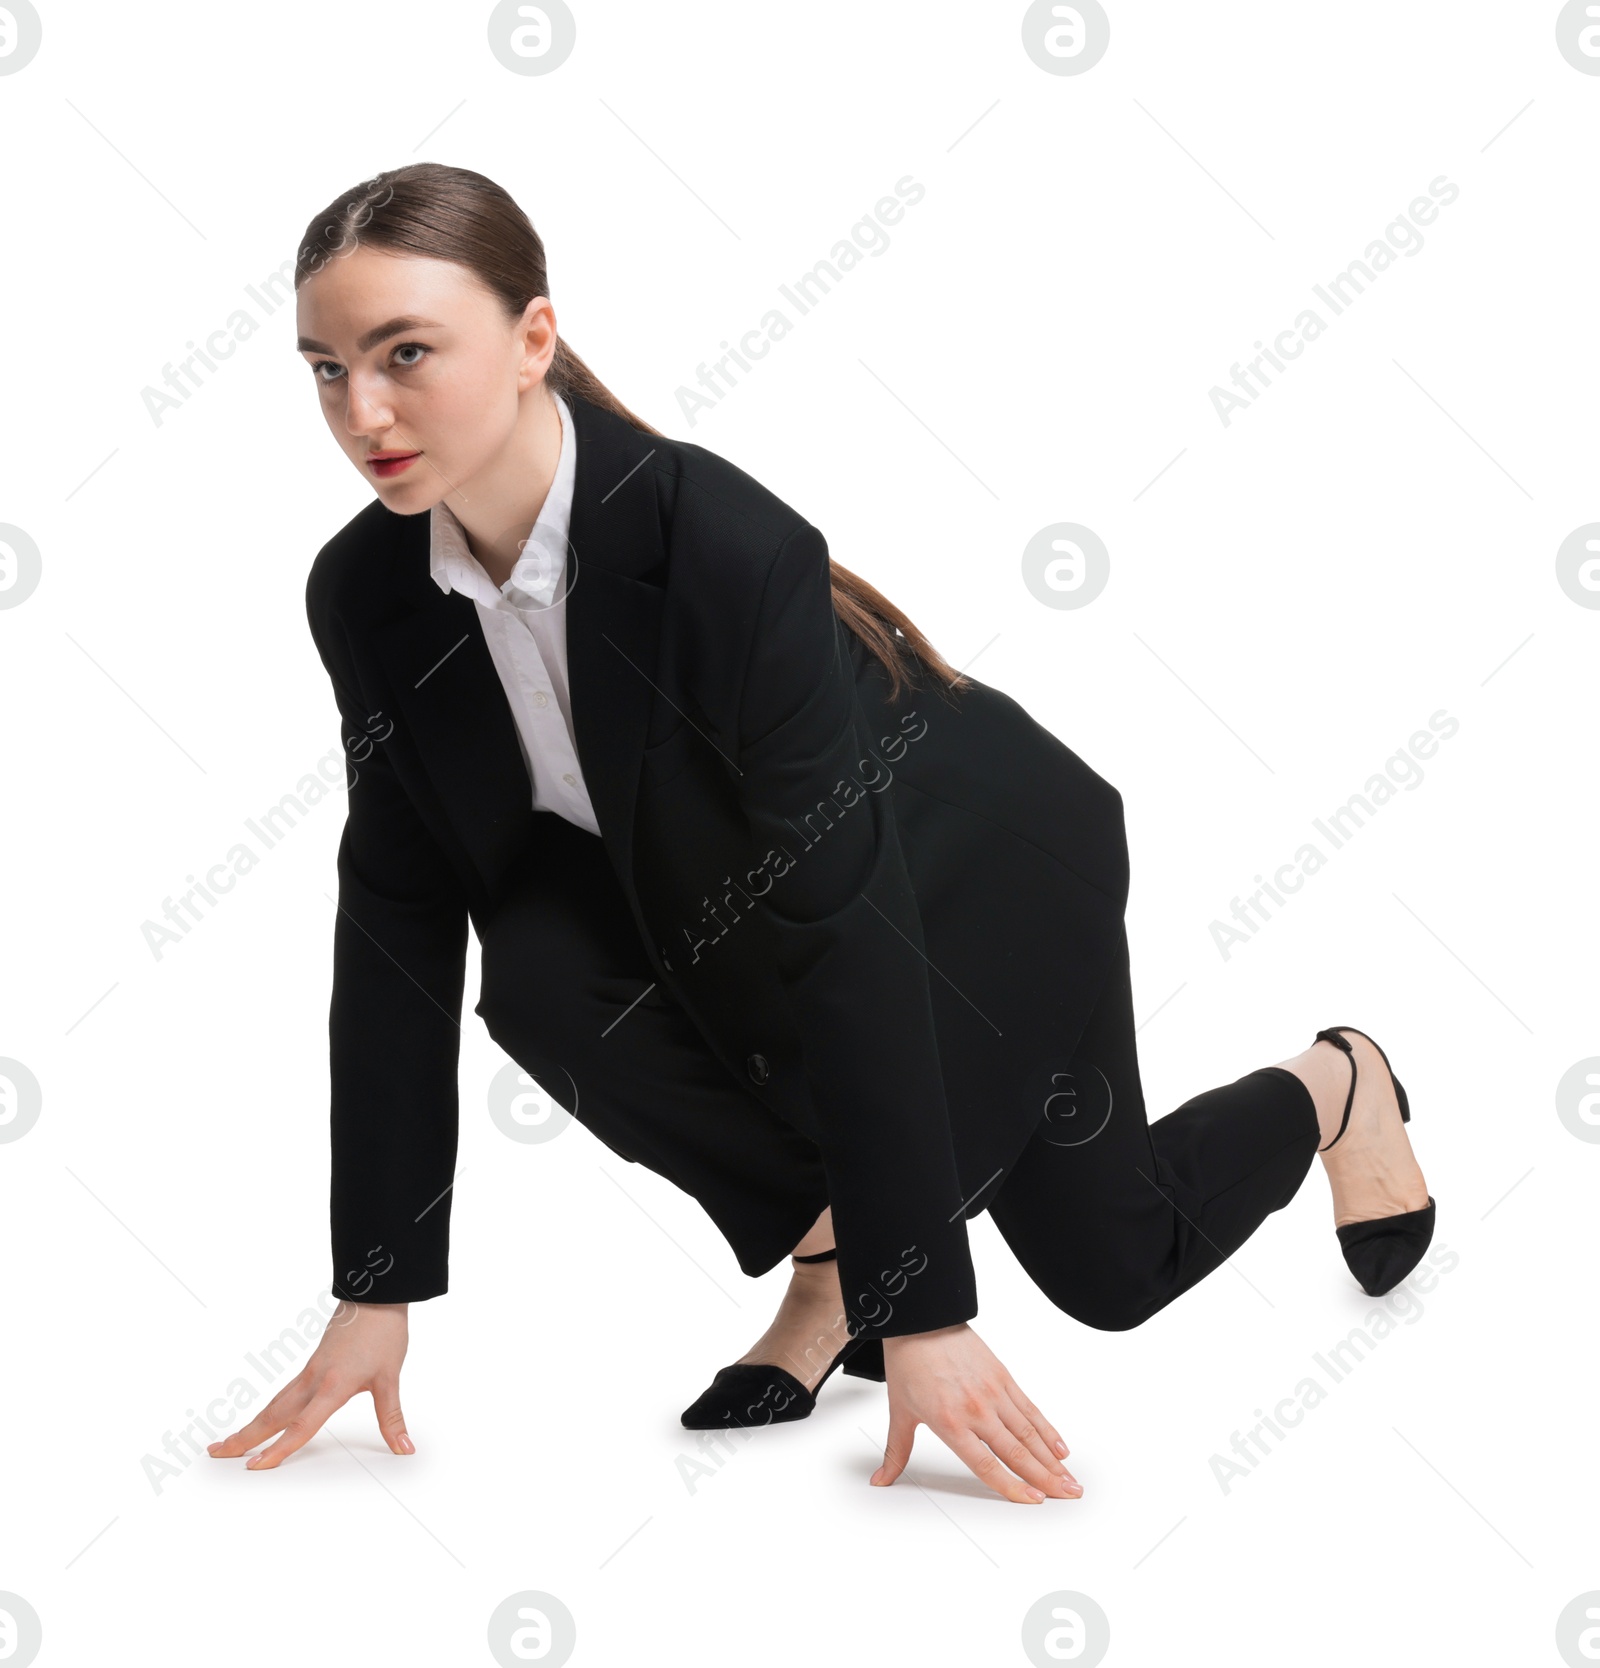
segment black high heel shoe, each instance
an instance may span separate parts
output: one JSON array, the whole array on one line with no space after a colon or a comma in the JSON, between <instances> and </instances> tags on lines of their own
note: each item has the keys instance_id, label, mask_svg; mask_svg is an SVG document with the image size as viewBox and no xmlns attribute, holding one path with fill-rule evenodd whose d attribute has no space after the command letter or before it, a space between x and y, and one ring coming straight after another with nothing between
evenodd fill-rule
<instances>
[{"instance_id":1,"label":"black high heel shoe","mask_svg":"<svg viewBox=\"0 0 1600 1668\"><path fill-rule=\"evenodd\" d=\"M1401 1282L1418 1264L1432 1240L1435 1224L1435 1200L1430 1193L1425 1208L1347 1224L1336 1229L1346 1263L1365 1292L1373 1297L1383 1296ZM1319 1153L1331 1149L1345 1133L1353 1104L1357 1073L1353 1047L1342 1033L1349 1030L1365 1037L1377 1049L1392 1080L1403 1124L1411 1121L1407 1094L1393 1072L1386 1054L1373 1038L1351 1026L1320 1029L1314 1039L1332 1042L1349 1057L1353 1074L1338 1133Z\"/></svg>"},{"instance_id":2,"label":"black high heel shoe","mask_svg":"<svg viewBox=\"0 0 1600 1668\"><path fill-rule=\"evenodd\" d=\"M835 1356L813 1390L808 1388L783 1366L761 1363L733 1363L718 1370L711 1384L681 1415L681 1423L689 1429L717 1429L729 1427L752 1427L804 1419L815 1409L817 1394L830 1375L842 1366L848 1374L859 1361L861 1369L854 1375L884 1381L881 1340L850 1338ZM811 1263L835 1259L837 1247L818 1254L791 1257L794 1263Z\"/></svg>"}]
</instances>

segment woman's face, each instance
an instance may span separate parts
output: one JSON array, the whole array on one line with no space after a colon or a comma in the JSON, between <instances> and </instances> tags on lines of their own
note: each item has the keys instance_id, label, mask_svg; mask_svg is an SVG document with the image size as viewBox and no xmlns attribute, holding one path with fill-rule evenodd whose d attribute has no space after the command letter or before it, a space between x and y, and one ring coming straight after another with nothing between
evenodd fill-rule
<instances>
[{"instance_id":1,"label":"woman's face","mask_svg":"<svg viewBox=\"0 0 1600 1668\"><path fill-rule=\"evenodd\" d=\"M508 322L501 301L460 263L357 246L333 258L297 292L298 346L310 367L321 409L336 440L389 508L406 515L421 513L451 494L470 496L469 484L503 454L518 419L520 393L539 381L555 349L554 311L547 298L535 298L519 322Z\"/></svg>"}]
</instances>

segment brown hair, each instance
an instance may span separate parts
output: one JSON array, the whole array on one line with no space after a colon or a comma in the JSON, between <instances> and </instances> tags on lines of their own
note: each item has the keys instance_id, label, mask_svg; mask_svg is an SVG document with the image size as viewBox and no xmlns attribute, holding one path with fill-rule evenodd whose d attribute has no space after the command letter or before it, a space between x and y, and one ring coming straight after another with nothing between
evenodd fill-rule
<instances>
[{"instance_id":1,"label":"brown hair","mask_svg":"<svg viewBox=\"0 0 1600 1668\"><path fill-rule=\"evenodd\" d=\"M435 163L416 163L380 173L343 192L309 223L296 258L295 290L339 252L359 245L456 261L470 269L503 303L512 319L520 316L531 299L549 295L544 245L526 215L503 188L476 171ZM967 688L971 682L944 660L910 619L867 581L830 559L834 612L889 672L891 700L896 699L919 663L946 689ZM646 434L666 436L629 410L560 337L545 382L565 397L576 395L610 412Z\"/></svg>"}]
</instances>

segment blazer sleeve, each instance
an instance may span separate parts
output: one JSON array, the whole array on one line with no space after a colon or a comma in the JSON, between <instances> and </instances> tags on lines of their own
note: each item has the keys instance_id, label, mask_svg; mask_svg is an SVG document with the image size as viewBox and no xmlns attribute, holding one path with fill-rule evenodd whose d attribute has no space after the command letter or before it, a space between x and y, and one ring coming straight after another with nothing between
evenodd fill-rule
<instances>
[{"instance_id":1,"label":"blazer sleeve","mask_svg":"<svg viewBox=\"0 0 1600 1668\"><path fill-rule=\"evenodd\" d=\"M348 1301L401 1302L429 1299L447 1291L448 1234L458 1134L458 1065L468 919L466 896L447 856L427 829L394 770L388 744L395 715L369 712L336 652L342 632L318 616L312 581L306 602L312 635L333 685L347 760L347 813L337 857L338 894L329 1016L332 1293Z\"/></svg>"},{"instance_id":2,"label":"blazer sleeve","mask_svg":"<svg viewBox=\"0 0 1600 1668\"><path fill-rule=\"evenodd\" d=\"M780 972L801 1036L806 1079L813 1098L836 1237L842 1293L852 1333L876 1338L927 1331L969 1320L977 1313L975 1282L933 1019L920 916L896 828L888 767L871 750L842 625L834 612L827 542L816 528L802 524L781 545L764 583L741 698L739 724L739 793L757 852L766 854L775 879L759 902L775 931Z\"/></svg>"}]
</instances>

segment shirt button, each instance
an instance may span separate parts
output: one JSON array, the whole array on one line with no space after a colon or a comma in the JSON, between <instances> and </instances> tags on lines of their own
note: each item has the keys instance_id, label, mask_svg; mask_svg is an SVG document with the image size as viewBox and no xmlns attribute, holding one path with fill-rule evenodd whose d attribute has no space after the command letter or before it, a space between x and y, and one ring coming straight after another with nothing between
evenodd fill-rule
<instances>
[{"instance_id":1,"label":"shirt button","mask_svg":"<svg viewBox=\"0 0 1600 1668\"><path fill-rule=\"evenodd\" d=\"M747 1059L747 1071L752 1080L758 1084L766 1083L770 1070L768 1062L764 1056L758 1053L754 1053Z\"/></svg>"},{"instance_id":2,"label":"shirt button","mask_svg":"<svg viewBox=\"0 0 1600 1668\"><path fill-rule=\"evenodd\" d=\"M571 786L576 786L576 780L573 774L569 773L564 773L562 778L564 782Z\"/></svg>"},{"instance_id":3,"label":"shirt button","mask_svg":"<svg viewBox=\"0 0 1600 1668\"><path fill-rule=\"evenodd\" d=\"M536 706L540 708L545 708L548 704L548 699L546 695L543 691L536 691L533 698Z\"/></svg>"}]
</instances>

